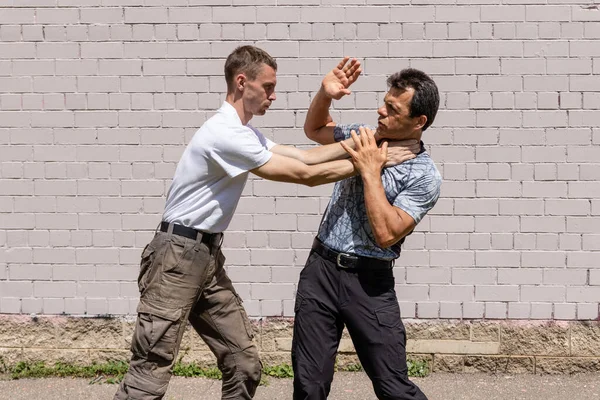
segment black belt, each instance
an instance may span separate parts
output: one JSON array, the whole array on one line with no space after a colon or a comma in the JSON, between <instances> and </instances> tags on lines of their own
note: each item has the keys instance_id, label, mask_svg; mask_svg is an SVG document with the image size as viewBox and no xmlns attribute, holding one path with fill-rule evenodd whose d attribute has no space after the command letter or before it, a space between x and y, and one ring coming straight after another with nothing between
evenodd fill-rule
<instances>
[{"instance_id":1,"label":"black belt","mask_svg":"<svg viewBox=\"0 0 600 400\"><path fill-rule=\"evenodd\" d=\"M324 258L336 264L339 268L348 269L388 269L392 268L394 264L394 260L386 260L349 254L338 252L326 246L318 238L314 238L312 249Z\"/></svg>"},{"instance_id":2,"label":"black belt","mask_svg":"<svg viewBox=\"0 0 600 400\"><path fill-rule=\"evenodd\" d=\"M201 241L202 243L209 244L218 239L220 240L219 236L223 233L213 233L205 232L181 225L172 223L171 225L173 226L172 233L176 235L182 236L193 240L197 239L198 234L202 234ZM166 221L162 221L160 225L160 231L167 232L170 224Z\"/></svg>"}]
</instances>

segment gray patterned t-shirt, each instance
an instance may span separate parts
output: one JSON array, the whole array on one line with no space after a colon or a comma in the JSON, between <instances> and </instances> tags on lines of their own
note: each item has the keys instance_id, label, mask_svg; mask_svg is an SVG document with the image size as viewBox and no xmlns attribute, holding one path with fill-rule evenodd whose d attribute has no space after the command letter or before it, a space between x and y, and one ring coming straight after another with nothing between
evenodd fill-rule
<instances>
[{"instance_id":1,"label":"gray patterned t-shirt","mask_svg":"<svg viewBox=\"0 0 600 400\"><path fill-rule=\"evenodd\" d=\"M335 184L332 196L319 228L318 237L325 245L337 251L357 255L385 259L396 259L400 255L402 240L388 248L379 248L376 242L367 215L364 199L364 190L362 178L358 175L341 181ZM407 213L418 223L429 210L435 205L439 196L442 178L434 163L427 153L423 149L415 158L393 167L383 168L382 173L382 181L386 196L390 204L401 209ZM359 124L337 125L334 129L334 135L336 142L350 137L350 131L355 130L358 134L358 127L367 125Z\"/></svg>"}]
</instances>

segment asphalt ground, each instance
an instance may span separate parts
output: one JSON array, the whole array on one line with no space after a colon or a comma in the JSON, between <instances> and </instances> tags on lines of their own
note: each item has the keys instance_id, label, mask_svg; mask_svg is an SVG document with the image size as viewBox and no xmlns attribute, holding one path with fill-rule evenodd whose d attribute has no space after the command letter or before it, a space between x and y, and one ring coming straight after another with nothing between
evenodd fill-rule
<instances>
[{"instance_id":1,"label":"asphalt ground","mask_svg":"<svg viewBox=\"0 0 600 400\"><path fill-rule=\"evenodd\" d=\"M427 377L414 379L430 400L571 400L600 400L600 374L560 375L496 375L474 374L449 374L435 373ZM0 400L59 400L72 399L111 400L117 388L117 384L98 383L90 384L90 379L68 378L39 378L41 379L0 380ZM201 378L191 378L173 377L164 400L177 400L220 399L220 381ZM329 399L334 400L376 400L369 380L363 372L337 372L335 377ZM268 385L258 387L255 400L292 399L292 379L268 378Z\"/></svg>"}]
</instances>

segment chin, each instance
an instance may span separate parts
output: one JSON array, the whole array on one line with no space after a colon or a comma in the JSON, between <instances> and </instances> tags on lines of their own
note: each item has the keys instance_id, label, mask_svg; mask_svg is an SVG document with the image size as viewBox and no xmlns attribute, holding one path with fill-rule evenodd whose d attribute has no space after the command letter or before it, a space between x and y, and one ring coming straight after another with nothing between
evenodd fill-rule
<instances>
[{"instance_id":1,"label":"chin","mask_svg":"<svg viewBox=\"0 0 600 400\"><path fill-rule=\"evenodd\" d=\"M396 132L389 132L386 134L379 135L383 138L389 140L402 140L406 139L406 137L400 133Z\"/></svg>"},{"instance_id":2,"label":"chin","mask_svg":"<svg viewBox=\"0 0 600 400\"><path fill-rule=\"evenodd\" d=\"M377 131L376 131L380 138L385 139L389 139L390 137L390 135L384 130L377 129Z\"/></svg>"}]
</instances>

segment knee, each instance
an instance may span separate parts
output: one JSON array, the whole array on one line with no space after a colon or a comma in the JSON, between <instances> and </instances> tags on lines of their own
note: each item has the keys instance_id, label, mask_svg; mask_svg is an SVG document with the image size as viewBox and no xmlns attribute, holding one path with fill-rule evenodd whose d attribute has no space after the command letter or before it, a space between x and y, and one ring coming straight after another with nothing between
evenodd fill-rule
<instances>
[{"instance_id":1,"label":"knee","mask_svg":"<svg viewBox=\"0 0 600 400\"><path fill-rule=\"evenodd\" d=\"M255 346L237 353L232 353L225 357L219 367L223 373L222 388L222 399L230 399L251 398L253 397L260 382L262 367Z\"/></svg>"},{"instance_id":2,"label":"knee","mask_svg":"<svg viewBox=\"0 0 600 400\"><path fill-rule=\"evenodd\" d=\"M243 351L235 356L238 357L239 355L238 374L243 377L257 384L260 382L262 370L262 365L260 361L259 355L255 346L251 348Z\"/></svg>"},{"instance_id":3,"label":"knee","mask_svg":"<svg viewBox=\"0 0 600 400\"><path fill-rule=\"evenodd\" d=\"M258 352L255 346L253 346L237 353L231 354L225 362L221 369L223 374L223 380L247 382L252 385L258 386L261 378L262 368Z\"/></svg>"}]
</instances>

